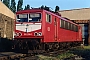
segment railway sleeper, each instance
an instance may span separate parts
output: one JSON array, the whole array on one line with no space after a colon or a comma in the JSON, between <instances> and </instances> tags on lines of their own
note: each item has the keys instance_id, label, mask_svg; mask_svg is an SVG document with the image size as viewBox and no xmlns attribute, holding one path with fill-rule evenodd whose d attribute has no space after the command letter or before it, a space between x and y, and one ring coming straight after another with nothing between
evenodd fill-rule
<instances>
[{"instance_id":1,"label":"railway sleeper","mask_svg":"<svg viewBox=\"0 0 90 60\"><path fill-rule=\"evenodd\" d=\"M0 60L9 60L18 59L26 56L26 54L17 53L13 52L1 52L0 55Z\"/></svg>"}]
</instances>

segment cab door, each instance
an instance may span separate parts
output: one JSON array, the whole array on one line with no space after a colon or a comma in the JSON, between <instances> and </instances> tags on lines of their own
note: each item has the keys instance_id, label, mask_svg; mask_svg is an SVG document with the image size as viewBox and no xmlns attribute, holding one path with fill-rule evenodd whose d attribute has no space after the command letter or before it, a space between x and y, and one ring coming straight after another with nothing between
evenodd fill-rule
<instances>
[{"instance_id":1,"label":"cab door","mask_svg":"<svg viewBox=\"0 0 90 60\"><path fill-rule=\"evenodd\" d=\"M55 16L54 20L54 24L55 30L54 29L55 33L54 36L54 40L57 41L58 39L58 21L56 20L58 20Z\"/></svg>"}]
</instances>

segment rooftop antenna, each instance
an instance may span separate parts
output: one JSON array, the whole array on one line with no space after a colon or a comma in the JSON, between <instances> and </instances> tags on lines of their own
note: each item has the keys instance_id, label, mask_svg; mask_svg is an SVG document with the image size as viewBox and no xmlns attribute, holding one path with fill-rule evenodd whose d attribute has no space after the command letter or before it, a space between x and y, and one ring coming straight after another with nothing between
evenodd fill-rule
<instances>
[{"instance_id":1,"label":"rooftop antenna","mask_svg":"<svg viewBox=\"0 0 90 60\"><path fill-rule=\"evenodd\" d=\"M41 9L39 8L35 8L31 7L31 9Z\"/></svg>"},{"instance_id":2,"label":"rooftop antenna","mask_svg":"<svg viewBox=\"0 0 90 60\"><path fill-rule=\"evenodd\" d=\"M54 9L50 7L49 7L52 11Z\"/></svg>"}]
</instances>

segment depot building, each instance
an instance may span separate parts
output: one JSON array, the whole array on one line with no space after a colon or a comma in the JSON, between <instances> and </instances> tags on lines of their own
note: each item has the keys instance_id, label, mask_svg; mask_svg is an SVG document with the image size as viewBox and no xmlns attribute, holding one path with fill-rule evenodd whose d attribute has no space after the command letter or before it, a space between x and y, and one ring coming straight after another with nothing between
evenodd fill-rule
<instances>
[{"instance_id":1,"label":"depot building","mask_svg":"<svg viewBox=\"0 0 90 60\"><path fill-rule=\"evenodd\" d=\"M85 45L86 45L90 44L90 8L80 8L82 9L78 9L64 10L58 12L60 13L62 17L66 17L73 21L74 22L82 26L82 39Z\"/></svg>"},{"instance_id":2,"label":"depot building","mask_svg":"<svg viewBox=\"0 0 90 60\"><path fill-rule=\"evenodd\" d=\"M13 37L13 31L14 27L13 29L14 23L13 25L15 17L15 16L13 12L7 7L6 8L6 4L5 6L0 0L0 39L3 38L12 39Z\"/></svg>"}]
</instances>

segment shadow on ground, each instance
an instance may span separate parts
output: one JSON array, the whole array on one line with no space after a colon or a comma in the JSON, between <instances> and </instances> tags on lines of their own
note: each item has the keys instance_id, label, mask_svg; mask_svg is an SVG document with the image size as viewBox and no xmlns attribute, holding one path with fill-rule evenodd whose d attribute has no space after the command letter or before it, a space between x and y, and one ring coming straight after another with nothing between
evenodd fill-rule
<instances>
[{"instance_id":1,"label":"shadow on ground","mask_svg":"<svg viewBox=\"0 0 90 60\"><path fill-rule=\"evenodd\" d=\"M6 38L0 38L0 52L2 52L11 51L12 47L12 41Z\"/></svg>"},{"instance_id":2,"label":"shadow on ground","mask_svg":"<svg viewBox=\"0 0 90 60\"><path fill-rule=\"evenodd\" d=\"M82 48L78 48L80 49L75 49L71 50L70 54L71 53L72 53L76 55L81 56L83 58L85 58L85 60L90 60L90 48L88 49Z\"/></svg>"}]
</instances>

